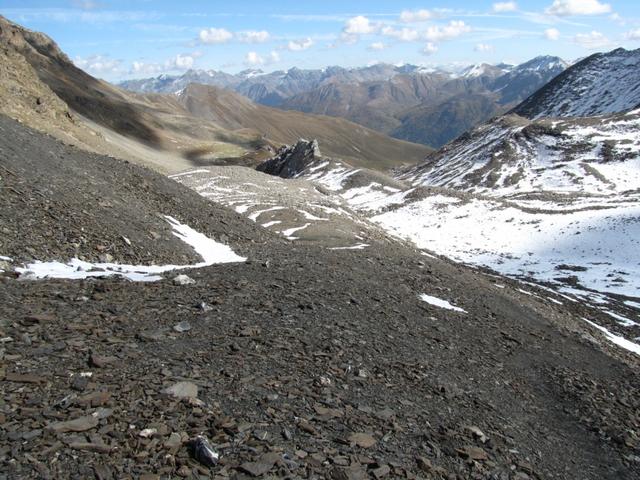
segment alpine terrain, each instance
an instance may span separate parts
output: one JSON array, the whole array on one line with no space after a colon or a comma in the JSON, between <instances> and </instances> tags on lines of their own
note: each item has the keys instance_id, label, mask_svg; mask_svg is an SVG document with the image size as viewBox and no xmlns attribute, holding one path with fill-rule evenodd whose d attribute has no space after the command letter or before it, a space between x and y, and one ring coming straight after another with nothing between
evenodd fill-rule
<instances>
[{"instance_id":1,"label":"alpine terrain","mask_svg":"<svg viewBox=\"0 0 640 480\"><path fill-rule=\"evenodd\" d=\"M519 66L480 64L455 73L381 64L365 68L291 69L279 73L195 71L117 86L93 77L75 65L52 38L0 19L0 479L327 479L630 480L640 478L640 176L640 94L633 50L598 54L570 66L556 57L540 57ZM103 6L83 3L82 21L104 18ZM250 34L210 29L204 37L212 42ZM354 112L317 111L345 100ZM67 16L67 9L46 10L43 15ZM608 94L577 93L599 88Z\"/></svg>"},{"instance_id":2,"label":"alpine terrain","mask_svg":"<svg viewBox=\"0 0 640 480\"><path fill-rule=\"evenodd\" d=\"M245 71L233 76L215 71L189 71L179 76L162 76L155 78L121 82L121 86L132 91L181 94L190 83L206 84L235 91L259 103L284 109L344 118L394 137L435 147L442 146L468 129L513 107L564 70L567 64L558 57L541 56L517 66L502 64L495 66L484 64L470 66L457 73L405 64L398 66L383 64L351 69L332 67L320 70L302 70L297 68L269 73L253 70Z\"/></svg>"}]
</instances>

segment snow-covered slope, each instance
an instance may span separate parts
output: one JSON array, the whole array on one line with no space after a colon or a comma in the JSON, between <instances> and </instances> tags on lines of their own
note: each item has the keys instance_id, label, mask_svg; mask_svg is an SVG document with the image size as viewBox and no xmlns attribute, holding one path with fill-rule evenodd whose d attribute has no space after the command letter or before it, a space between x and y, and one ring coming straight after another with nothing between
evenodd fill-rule
<instances>
[{"instance_id":1,"label":"snow-covered slope","mask_svg":"<svg viewBox=\"0 0 640 480\"><path fill-rule=\"evenodd\" d=\"M640 296L640 169L640 110L605 117L532 121L513 115L501 118L478 128L434 154L421 165L398 173L397 178L372 177L363 169L353 169L343 162L320 158L298 164L288 173L279 165L284 175L315 182L393 235L412 241L417 247L464 263L482 266L512 277L544 285L563 295L579 298L605 312L617 312L622 330L628 327L631 337L640 320L636 307Z\"/></svg>"},{"instance_id":2,"label":"snow-covered slope","mask_svg":"<svg viewBox=\"0 0 640 480\"><path fill-rule=\"evenodd\" d=\"M640 162L640 110L605 117L530 121L513 115L500 118L478 128L434 154L421 165L401 173L398 177L415 187L441 188L435 195L431 192L373 219L388 229L413 240L420 248L428 248L460 261L486 266L505 274L548 282L567 292L579 287L640 298L640 263L636 252L640 251Z\"/></svg>"},{"instance_id":3,"label":"snow-covered slope","mask_svg":"<svg viewBox=\"0 0 640 480\"><path fill-rule=\"evenodd\" d=\"M528 118L589 116L613 113L633 109L640 106L640 49L630 51L620 48L607 53L597 53L573 65L514 109L513 112Z\"/></svg>"},{"instance_id":4,"label":"snow-covered slope","mask_svg":"<svg viewBox=\"0 0 640 480\"><path fill-rule=\"evenodd\" d=\"M563 72L569 65L565 61L558 57L552 56L538 56L522 64L512 67L507 67L503 68L504 74L495 79L490 88L494 92L499 96L501 105L511 105L515 102L519 102L527 97L546 84L555 77Z\"/></svg>"},{"instance_id":5,"label":"snow-covered slope","mask_svg":"<svg viewBox=\"0 0 640 480\"><path fill-rule=\"evenodd\" d=\"M400 174L400 178L414 185L446 187L462 191L502 196L532 192L547 192L603 195L622 192L639 188L640 156L640 110L601 118L586 118L557 121L544 120L532 122L514 115L502 117L475 129L432 155L422 164Z\"/></svg>"}]
</instances>

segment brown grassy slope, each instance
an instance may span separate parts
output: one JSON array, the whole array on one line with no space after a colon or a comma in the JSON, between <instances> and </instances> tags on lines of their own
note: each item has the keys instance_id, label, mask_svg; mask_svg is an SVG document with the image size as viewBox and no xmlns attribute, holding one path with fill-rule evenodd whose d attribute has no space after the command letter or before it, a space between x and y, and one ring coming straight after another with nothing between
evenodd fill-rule
<instances>
[{"instance_id":1,"label":"brown grassy slope","mask_svg":"<svg viewBox=\"0 0 640 480\"><path fill-rule=\"evenodd\" d=\"M31 31L0 17L0 111L36 129L88 150L132 160L166 173L182 170L194 164L189 160L190 150L204 147L216 157L238 157L255 148L256 135L234 134L210 122L194 118L176 102L160 96L138 96L121 90L78 69L50 38L43 34Z\"/></svg>"},{"instance_id":2,"label":"brown grassy slope","mask_svg":"<svg viewBox=\"0 0 640 480\"><path fill-rule=\"evenodd\" d=\"M50 37L14 24L0 16L0 51L4 54L0 77L0 99L20 98L19 103L6 101L11 106L1 109L7 114L66 141L70 140L83 148L132 160L164 172L171 172L202 164L253 164L263 159L270 147L283 143L291 143L302 137L317 138L328 154L340 157L352 163L376 169L385 169L408 163L418 163L429 151L425 147L395 140L347 121L258 107L239 95L225 96L222 102L212 102L206 111L188 108L173 95L138 95L120 89L93 77L75 66ZM50 111L43 116L43 101ZM35 114L24 114L35 110Z\"/></svg>"},{"instance_id":3,"label":"brown grassy slope","mask_svg":"<svg viewBox=\"0 0 640 480\"><path fill-rule=\"evenodd\" d=\"M356 166L384 170L404 164L415 163L421 160L431 151L428 147L394 139L344 119L309 114L293 111L284 111L257 104L237 93L211 86L191 84L181 94L178 99L185 108L194 115L211 121L228 129L252 128L275 142L291 144L300 138L317 139L324 155L341 158Z\"/></svg>"}]
</instances>

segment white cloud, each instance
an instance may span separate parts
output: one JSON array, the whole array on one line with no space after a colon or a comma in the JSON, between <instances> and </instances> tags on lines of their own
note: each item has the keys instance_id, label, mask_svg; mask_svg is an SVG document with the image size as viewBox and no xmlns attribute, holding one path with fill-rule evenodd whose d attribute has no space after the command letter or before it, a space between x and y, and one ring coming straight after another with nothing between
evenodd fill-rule
<instances>
[{"instance_id":1,"label":"white cloud","mask_svg":"<svg viewBox=\"0 0 640 480\"><path fill-rule=\"evenodd\" d=\"M368 49L374 51L380 51L385 49L386 47L386 45L382 42L376 42L369 45Z\"/></svg>"},{"instance_id":2,"label":"white cloud","mask_svg":"<svg viewBox=\"0 0 640 480\"><path fill-rule=\"evenodd\" d=\"M601 33L597 31L593 31L587 34L579 34L575 35L573 39L575 43L576 43L587 49L593 50L605 47L611 45L611 43L609 39Z\"/></svg>"},{"instance_id":3,"label":"white cloud","mask_svg":"<svg viewBox=\"0 0 640 480\"><path fill-rule=\"evenodd\" d=\"M132 63L131 72L129 72L133 74L144 75L155 75L161 73L164 69L161 64L153 63L148 63L135 61Z\"/></svg>"},{"instance_id":4,"label":"white cloud","mask_svg":"<svg viewBox=\"0 0 640 480\"><path fill-rule=\"evenodd\" d=\"M199 38L202 43L207 44L218 44L225 43L229 41L233 38L233 34L229 31L223 28L208 28L210 29L201 30L199 34Z\"/></svg>"},{"instance_id":5,"label":"white cloud","mask_svg":"<svg viewBox=\"0 0 640 480\"><path fill-rule=\"evenodd\" d=\"M311 38L308 38L300 40L293 40L288 42L287 49L291 51L302 51L307 49L311 47L314 43Z\"/></svg>"},{"instance_id":6,"label":"white cloud","mask_svg":"<svg viewBox=\"0 0 640 480\"><path fill-rule=\"evenodd\" d=\"M395 29L389 26L385 26L387 27L382 28L381 33L386 36L387 36L403 41L415 41L419 39L420 35L418 31L413 29L407 28L405 27L401 29Z\"/></svg>"},{"instance_id":7,"label":"white cloud","mask_svg":"<svg viewBox=\"0 0 640 480\"><path fill-rule=\"evenodd\" d=\"M345 34L352 35L364 35L374 33L378 28L366 17L361 15L348 19L343 30Z\"/></svg>"},{"instance_id":8,"label":"white cloud","mask_svg":"<svg viewBox=\"0 0 640 480\"><path fill-rule=\"evenodd\" d=\"M627 24L627 22L620 14L613 12L609 17L611 20L619 24L619 25L623 25L623 26Z\"/></svg>"},{"instance_id":9,"label":"white cloud","mask_svg":"<svg viewBox=\"0 0 640 480\"><path fill-rule=\"evenodd\" d=\"M463 21L454 20L447 25L442 27L440 26L432 26L427 29L424 34L425 39L431 42L438 42L452 39L471 31L471 27L469 26Z\"/></svg>"},{"instance_id":10,"label":"white cloud","mask_svg":"<svg viewBox=\"0 0 640 480\"><path fill-rule=\"evenodd\" d=\"M560 16L581 15L598 15L612 12L610 4L604 4L597 0L554 0L553 4L544 11L548 14Z\"/></svg>"},{"instance_id":11,"label":"white cloud","mask_svg":"<svg viewBox=\"0 0 640 480\"><path fill-rule=\"evenodd\" d=\"M264 64L265 62L264 58L260 56L257 52L253 51L247 53L245 57L245 63L249 65L255 66Z\"/></svg>"},{"instance_id":12,"label":"white cloud","mask_svg":"<svg viewBox=\"0 0 640 480\"><path fill-rule=\"evenodd\" d=\"M182 55L178 54L173 58L169 60L169 68L176 70L187 70L193 67L194 63L194 57L187 55Z\"/></svg>"},{"instance_id":13,"label":"white cloud","mask_svg":"<svg viewBox=\"0 0 640 480\"><path fill-rule=\"evenodd\" d=\"M475 45L474 50L478 52L491 52L495 49L492 45L481 43L479 43Z\"/></svg>"},{"instance_id":14,"label":"white cloud","mask_svg":"<svg viewBox=\"0 0 640 480\"><path fill-rule=\"evenodd\" d=\"M640 40L640 29L636 29L628 32L624 35L626 39L631 40Z\"/></svg>"},{"instance_id":15,"label":"white cloud","mask_svg":"<svg viewBox=\"0 0 640 480\"><path fill-rule=\"evenodd\" d=\"M421 10L413 11L405 10L401 12L400 17L400 21L405 23L422 22L426 21L430 19L434 16L432 12L428 10L424 9L419 9Z\"/></svg>"},{"instance_id":16,"label":"white cloud","mask_svg":"<svg viewBox=\"0 0 640 480\"><path fill-rule=\"evenodd\" d=\"M276 51L272 51L266 58L260 55L254 51L249 51L245 57L245 65L252 66L252 67L271 64L280 61L280 56Z\"/></svg>"},{"instance_id":17,"label":"white cloud","mask_svg":"<svg viewBox=\"0 0 640 480\"><path fill-rule=\"evenodd\" d=\"M428 42L422 50L422 53L426 55L431 55L437 52L438 50L438 46L430 42Z\"/></svg>"},{"instance_id":18,"label":"white cloud","mask_svg":"<svg viewBox=\"0 0 640 480\"><path fill-rule=\"evenodd\" d=\"M275 51L271 51L268 58L268 62L266 63L276 63L280 61L280 57L279 53Z\"/></svg>"},{"instance_id":19,"label":"white cloud","mask_svg":"<svg viewBox=\"0 0 640 480\"><path fill-rule=\"evenodd\" d=\"M555 41L559 39L560 37L560 32L558 29L554 28L549 28L544 31L544 37L548 40Z\"/></svg>"},{"instance_id":20,"label":"white cloud","mask_svg":"<svg viewBox=\"0 0 640 480\"><path fill-rule=\"evenodd\" d=\"M493 4L492 8L494 12L499 13L508 12L512 12L517 10L517 6L516 2L512 1L507 1L509 2L498 2Z\"/></svg>"},{"instance_id":21,"label":"white cloud","mask_svg":"<svg viewBox=\"0 0 640 480\"><path fill-rule=\"evenodd\" d=\"M74 60L74 64L79 68L95 75L104 75L120 73L121 71L120 67L121 61L101 55L94 55L84 58L78 56Z\"/></svg>"},{"instance_id":22,"label":"white cloud","mask_svg":"<svg viewBox=\"0 0 640 480\"><path fill-rule=\"evenodd\" d=\"M249 31L237 32L236 36L238 40L244 43L264 43L268 41L271 37L268 31L263 30L259 31Z\"/></svg>"},{"instance_id":23,"label":"white cloud","mask_svg":"<svg viewBox=\"0 0 640 480\"><path fill-rule=\"evenodd\" d=\"M195 52L192 54L178 54L161 63L152 62L150 63L139 61L133 61L130 73L141 75L155 75L169 71L185 71L191 69L194 65L195 59L201 56L201 52Z\"/></svg>"}]
</instances>

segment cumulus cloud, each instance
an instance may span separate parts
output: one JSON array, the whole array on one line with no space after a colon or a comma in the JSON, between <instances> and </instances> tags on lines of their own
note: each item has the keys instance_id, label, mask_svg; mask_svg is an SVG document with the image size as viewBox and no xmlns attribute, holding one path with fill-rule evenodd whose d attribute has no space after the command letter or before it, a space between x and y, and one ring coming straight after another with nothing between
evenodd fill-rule
<instances>
[{"instance_id":1,"label":"cumulus cloud","mask_svg":"<svg viewBox=\"0 0 640 480\"><path fill-rule=\"evenodd\" d=\"M187 55L183 55L177 54L174 58L170 59L168 64L170 69L179 70L187 70L193 67L194 63L194 57Z\"/></svg>"},{"instance_id":2,"label":"cumulus cloud","mask_svg":"<svg viewBox=\"0 0 640 480\"><path fill-rule=\"evenodd\" d=\"M492 45L481 43L479 43L475 45L474 50L478 52L491 52L495 49Z\"/></svg>"},{"instance_id":3,"label":"cumulus cloud","mask_svg":"<svg viewBox=\"0 0 640 480\"><path fill-rule=\"evenodd\" d=\"M364 35L374 33L377 29L376 25L375 25L365 16L360 15L355 17L348 19L343 30L345 34L350 35Z\"/></svg>"},{"instance_id":4,"label":"cumulus cloud","mask_svg":"<svg viewBox=\"0 0 640 480\"><path fill-rule=\"evenodd\" d=\"M386 45L382 42L376 42L369 45L368 49L374 51L380 51L385 49L386 47Z\"/></svg>"},{"instance_id":5,"label":"cumulus cloud","mask_svg":"<svg viewBox=\"0 0 640 480\"><path fill-rule=\"evenodd\" d=\"M349 44L356 43L359 39L361 35L366 35L376 33L380 30L381 26L380 24L371 22L367 17L360 15L347 19L340 38L340 42ZM332 45L336 46L337 44Z\"/></svg>"},{"instance_id":6,"label":"cumulus cloud","mask_svg":"<svg viewBox=\"0 0 640 480\"><path fill-rule=\"evenodd\" d=\"M493 11L497 13L512 12L517 10L517 6L516 2L510 1L506 2L500 2L494 3L492 7Z\"/></svg>"},{"instance_id":7,"label":"cumulus cloud","mask_svg":"<svg viewBox=\"0 0 640 480\"><path fill-rule=\"evenodd\" d=\"M163 72L164 70L162 64L154 63L147 63L145 62L133 61L130 73L140 75L155 75Z\"/></svg>"},{"instance_id":8,"label":"cumulus cloud","mask_svg":"<svg viewBox=\"0 0 640 480\"><path fill-rule=\"evenodd\" d=\"M154 75L169 71L185 71L193 68L195 61L202 54L199 52L195 52L192 54L178 54L175 56L170 58L163 62L151 62L133 61L131 68L130 73L141 75Z\"/></svg>"},{"instance_id":9,"label":"cumulus cloud","mask_svg":"<svg viewBox=\"0 0 640 480\"><path fill-rule=\"evenodd\" d=\"M600 0L554 0L553 4L544 11L548 14L560 16L583 15L599 15L609 13L612 11L610 4L600 3Z\"/></svg>"},{"instance_id":10,"label":"cumulus cloud","mask_svg":"<svg viewBox=\"0 0 640 480\"><path fill-rule=\"evenodd\" d=\"M291 51L302 51L307 49L311 47L314 43L311 38L305 38L307 39L289 41L287 45L287 49Z\"/></svg>"},{"instance_id":11,"label":"cumulus cloud","mask_svg":"<svg viewBox=\"0 0 640 480\"><path fill-rule=\"evenodd\" d=\"M422 22L426 21L430 19L434 16L432 12L428 10L424 9L420 9L415 11L405 10L401 12L400 17L400 21L405 23Z\"/></svg>"},{"instance_id":12,"label":"cumulus cloud","mask_svg":"<svg viewBox=\"0 0 640 480\"><path fill-rule=\"evenodd\" d=\"M544 37L548 40L555 41L559 39L560 37L560 32L558 29L554 28L549 28L544 31Z\"/></svg>"},{"instance_id":13,"label":"cumulus cloud","mask_svg":"<svg viewBox=\"0 0 640 480\"><path fill-rule=\"evenodd\" d=\"M233 38L233 33L223 28L208 28L200 31L199 35L199 39L202 43L207 44L220 44L225 43L229 41Z\"/></svg>"},{"instance_id":14,"label":"cumulus cloud","mask_svg":"<svg viewBox=\"0 0 640 480\"><path fill-rule=\"evenodd\" d=\"M268 31L263 30L259 31L245 31L236 33L236 37L240 42L247 43L262 43L266 42L270 39L270 35Z\"/></svg>"},{"instance_id":15,"label":"cumulus cloud","mask_svg":"<svg viewBox=\"0 0 640 480\"><path fill-rule=\"evenodd\" d=\"M438 51L438 47L434 43L428 42L422 50L422 53L426 55L431 55L437 52Z\"/></svg>"},{"instance_id":16,"label":"cumulus cloud","mask_svg":"<svg viewBox=\"0 0 640 480\"><path fill-rule=\"evenodd\" d=\"M628 32L624 35L626 39L631 40L640 40L640 29L636 29Z\"/></svg>"},{"instance_id":17,"label":"cumulus cloud","mask_svg":"<svg viewBox=\"0 0 640 480\"><path fill-rule=\"evenodd\" d=\"M407 28L396 29L392 27L389 26L382 28L381 33L386 36L394 38L398 40L405 41L415 41L419 39L420 35L418 31L413 29Z\"/></svg>"},{"instance_id":18,"label":"cumulus cloud","mask_svg":"<svg viewBox=\"0 0 640 480\"><path fill-rule=\"evenodd\" d=\"M280 61L280 57L277 51L272 51L266 58L260 55L254 51L249 51L245 57L245 65L253 67L271 64Z\"/></svg>"},{"instance_id":19,"label":"cumulus cloud","mask_svg":"<svg viewBox=\"0 0 640 480\"><path fill-rule=\"evenodd\" d=\"M121 72L120 66L122 62L119 60L114 59L101 55L93 55L85 58L77 56L74 60L74 64L79 68L95 75L103 75L116 74Z\"/></svg>"},{"instance_id":20,"label":"cumulus cloud","mask_svg":"<svg viewBox=\"0 0 640 480\"><path fill-rule=\"evenodd\" d=\"M462 35L463 34L471 31L471 27L467 25L464 21L454 20L447 25L443 26L432 26L427 29L424 34L425 39L431 42L439 42L452 39Z\"/></svg>"},{"instance_id":21,"label":"cumulus cloud","mask_svg":"<svg viewBox=\"0 0 640 480\"><path fill-rule=\"evenodd\" d=\"M245 57L245 63L249 65L255 66L264 64L265 62L264 58L260 56L257 52L253 51L249 51Z\"/></svg>"},{"instance_id":22,"label":"cumulus cloud","mask_svg":"<svg viewBox=\"0 0 640 480\"><path fill-rule=\"evenodd\" d=\"M587 49L593 50L605 47L611 45L610 40L606 36L601 33L597 31L593 31L586 34L578 34L573 37L574 42Z\"/></svg>"}]
</instances>

